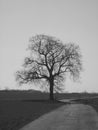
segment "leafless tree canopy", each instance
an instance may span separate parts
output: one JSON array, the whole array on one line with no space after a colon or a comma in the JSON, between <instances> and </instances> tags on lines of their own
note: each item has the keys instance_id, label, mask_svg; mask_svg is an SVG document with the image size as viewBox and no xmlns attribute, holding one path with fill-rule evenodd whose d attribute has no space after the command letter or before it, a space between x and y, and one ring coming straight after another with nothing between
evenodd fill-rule
<instances>
[{"instance_id":1,"label":"leafless tree canopy","mask_svg":"<svg viewBox=\"0 0 98 130\"><path fill-rule=\"evenodd\" d=\"M48 85L52 86L51 85L51 82L53 82L54 90L60 90L61 86L60 84L64 79L66 75L67 74L69 73L73 78L74 79L78 79L79 77L80 72L82 69L81 59L81 55L79 46L72 43L70 43L66 44L59 40L54 37L49 36L45 35L36 35L30 39L30 43L29 47L30 53L31 51L30 57L26 57L24 61L24 70L18 71L17 74L17 80L21 83L29 83L41 81L47 81Z\"/></svg>"}]
</instances>

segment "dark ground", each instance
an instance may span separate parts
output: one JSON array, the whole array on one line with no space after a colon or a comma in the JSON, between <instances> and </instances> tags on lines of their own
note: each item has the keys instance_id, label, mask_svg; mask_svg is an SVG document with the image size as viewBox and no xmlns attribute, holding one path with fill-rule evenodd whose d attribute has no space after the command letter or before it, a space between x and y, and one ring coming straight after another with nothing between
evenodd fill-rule
<instances>
[{"instance_id":1,"label":"dark ground","mask_svg":"<svg viewBox=\"0 0 98 130\"><path fill-rule=\"evenodd\" d=\"M65 103L55 102L51 102L48 100L49 94L33 91L1 91L0 94L0 130L17 130L26 124L36 119L42 115L51 111L59 107ZM55 97L57 99L65 99L69 98L76 99L76 102L79 103L88 104L94 107L94 108L98 113L98 97L97 99L98 94L89 94L85 93L79 94L76 93L72 94L73 93L69 94L68 93L66 94L56 94ZM79 99L81 98L87 98L85 99ZM94 98L95 97L97 98Z\"/></svg>"},{"instance_id":2,"label":"dark ground","mask_svg":"<svg viewBox=\"0 0 98 130\"><path fill-rule=\"evenodd\" d=\"M36 119L42 115L51 111L61 106L62 104L63 106L63 103L55 102L55 103L47 101L48 102L44 101L20 101L14 100L16 101L0 101L0 130L17 130L23 126L31 121L32 121Z\"/></svg>"}]
</instances>

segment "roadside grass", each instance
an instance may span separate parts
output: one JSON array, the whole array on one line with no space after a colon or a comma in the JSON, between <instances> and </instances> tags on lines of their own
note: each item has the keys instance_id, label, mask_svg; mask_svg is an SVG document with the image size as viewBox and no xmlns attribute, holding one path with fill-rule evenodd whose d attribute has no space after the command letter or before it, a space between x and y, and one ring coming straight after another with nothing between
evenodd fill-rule
<instances>
[{"instance_id":1,"label":"roadside grass","mask_svg":"<svg viewBox=\"0 0 98 130\"><path fill-rule=\"evenodd\" d=\"M94 97L96 98L90 98L84 99L80 99L74 100L78 103L82 103L83 104L92 106L97 112L98 114L98 97Z\"/></svg>"},{"instance_id":2,"label":"roadside grass","mask_svg":"<svg viewBox=\"0 0 98 130\"><path fill-rule=\"evenodd\" d=\"M1 100L0 103L0 130L19 130L19 128L23 127L23 126L32 121L38 118L44 114L54 110L55 109L56 109L61 106L65 104L64 103L56 102L45 101L37 100L39 101L33 100L35 101L31 100L11 100L5 101L7 100Z\"/></svg>"}]
</instances>

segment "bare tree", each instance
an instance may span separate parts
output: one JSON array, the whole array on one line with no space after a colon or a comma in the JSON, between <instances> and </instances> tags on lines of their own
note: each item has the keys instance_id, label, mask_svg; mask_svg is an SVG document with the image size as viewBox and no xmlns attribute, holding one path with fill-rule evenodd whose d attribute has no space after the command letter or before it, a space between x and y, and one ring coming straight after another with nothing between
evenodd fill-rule
<instances>
[{"instance_id":1,"label":"bare tree","mask_svg":"<svg viewBox=\"0 0 98 130\"><path fill-rule=\"evenodd\" d=\"M30 53L31 51L30 56L25 58L23 68L24 66L24 69L20 71L17 71L16 76L17 74L16 79L20 84L37 82L38 84L38 81L46 82L50 92L50 100L54 100L54 91L61 91L62 89L62 85L60 85L63 81L65 78L66 74L68 74L69 73L73 78L75 80L79 78L80 72L82 69L81 59L81 55L80 50L78 45L74 45L73 43L63 44L63 42L59 40L54 37L49 36L45 35L36 35L30 39L30 43L29 47ZM45 85L44 87L46 87Z\"/></svg>"}]
</instances>

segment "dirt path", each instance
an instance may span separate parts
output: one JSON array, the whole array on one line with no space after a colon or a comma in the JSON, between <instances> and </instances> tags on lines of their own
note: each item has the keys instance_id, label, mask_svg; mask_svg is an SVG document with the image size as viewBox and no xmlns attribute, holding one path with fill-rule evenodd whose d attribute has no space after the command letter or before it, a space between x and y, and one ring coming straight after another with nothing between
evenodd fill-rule
<instances>
[{"instance_id":1,"label":"dirt path","mask_svg":"<svg viewBox=\"0 0 98 130\"><path fill-rule=\"evenodd\" d=\"M98 115L96 111L90 106L81 104L73 104L69 105L65 105L54 111L43 116L27 125L20 130L98 130Z\"/></svg>"}]
</instances>

